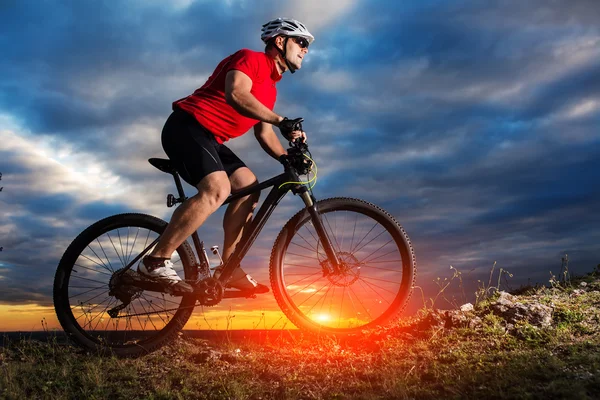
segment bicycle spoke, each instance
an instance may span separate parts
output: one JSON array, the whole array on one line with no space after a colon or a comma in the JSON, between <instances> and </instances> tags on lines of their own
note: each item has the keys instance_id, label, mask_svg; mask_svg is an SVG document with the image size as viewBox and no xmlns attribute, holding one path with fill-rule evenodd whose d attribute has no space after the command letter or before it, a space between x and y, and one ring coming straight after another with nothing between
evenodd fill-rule
<instances>
[{"instance_id":1,"label":"bicycle spoke","mask_svg":"<svg viewBox=\"0 0 600 400\"><path fill-rule=\"evenodd\" d=\"M73 298L78 296L83 295L95 290L102 289L106 289L105 285L102 285L102 286L91 288L87 287L69 286L69 289L76 288L87 288L91 289L86 291L85 292L76 294L77 295L69 296L69 298Z\"/></svg>"},{"instance_id":2,"label":"bicycle spoke","mask_svg":"<svg viewBox=\"0 0 600 400\"><path fill-rule=\"evenodd\" d=\"M180 304L174 301L168 300L167 300L163 298L158 297L147 292L144 292L143 297L149 296L150 297L159 300L164 300L166 302L172 303L176 305L178 305Z\"/></svg>"},{"instance_id":3,"label":"bicycle spoke","mask_svg":"<svg viewBox=\"0 0 600 400\"><path fill-rule=\"evenodd\" d=\"M300 257L312 259L319 261L319 259L315 257L311 257L309 256L303 255L292 253L288 253L288 254Z\"/></svg>"},{"instance_id":4,"label":"bicycle spoke","mask_svg":"<svg viewBox=\"0 0 600 400\"><path fill-rule=\"evenodd\" d=\"M356 231L356 227L358 220L358 215L357 215L354 222L354 225L352 233L351 241L349 249L350 248L352 251L354 240L354 239Z\"/></svg>"},{"instance_id":5,"label":"bicycle spoke","mask_svg":"<svg viewBox=\"0 0 600 400\"><path fill-rule=\"evenodd\" d=\"M317 251L313 248L311 249L293 242L291 242L290 245L294 245L301 248L311 252L314 251L316 252Z\"/></svg>"},{"instance_id":6,"label":"bicycle spoke","mask_svg":"<svg viewBox=\"0 0 600 400\"><path fill-rule=\"evenodd\" d=\"M378 281L388 283L392 283L396 285L400 285L401 282L396 282L383 279L374 278L370 277L363 277L359 279L366 279Z\"/></svg>"},{"instance_id":7,"label":"bicycle spoke","mask_svg":"<svg viewBox=\"0 0 600 400\"><path fill-rule=\"evenodd\" d=\"M320 267L306 266L304 265L289 263L284 264L287 266L293 266L301 268L305 268L314 269L322 270L322 268Z\"/></svg>"},{"instance_id":8,"label":"bicycle spoke","mask_svg":"<svg viewBox=\"0 0 600 400\"><path fill-rule=\"evenodd\" d=\"M375 267L368 265L361 264L361 268L367 268L379 270L383 271L387 271L396 272L396 273L401 272L397 269L391 269L387 268ZM393 262L400 263L403 261L401 260L396 260Z\"/></svg>"},{"instance_id":9,"label":"bicycle spoke","mask_svg":"<svg viewBox=\"0 0 600 400\"><path fill-rule=\"evenodd\" d=\"M167 324L160 314L160 312L158 311L156 311L156 309L152 303L150 302L148 303L153 310L156 314L161 320L164 324L166 326ZM146 297L143 295L142 293L142 297Z\"/></svg>"},{"instance_id":10,"label":"bicycle spoke","mask_svg":"<svg viewBox=\"0 0 600 400\"><path fill-rule=\"evenodd\" d=\"M307 298L299 304L297 306L298 308L311 298L318 293L324 288L330 284L328 283L327 283L324 285L318 290L314 292ZM312 311L312 308L311 309Z\"/></svg>"},{"instance_id":11,"label":"bicycle spoke","mask_svg":"<svg viewBox=\"0 0 600 400\"><path fill-rule=\"evenodd\" d=\"M99 244L100 248L102 251L108 262L111 269L114 273L114 268L113 268L109 258L106 253L100 241L96 238L97 243ZM110 239L110 236L109 237Z\"/></svg>"},{"instance_id":12,"label":"bicycle spoke","mask_svg":"<svg viewBox=\"0 0 600 400\"><path fill-rule=\"evenodd\" d=\"M362 301L361 300L360 296L357 296L356 293L355 294L353 290L350 286L350 291L354 294L358 301L361 305L369 317L371 321L372 320L374 319L369 312L369 311Z\"/></svg>"},{"instance_id":13,"label":"bicycle spoke","mask_svg":"<svg viewBox=\"0 0 600 400\"><path fill-rule=\"evenodd\" d=\"M357 253L362 249L371 243L380 236L385 233L387 233L387 231L385 230L380 233L374 238L370 240L370 241L354 251L353 254Z\"/></svg>"},{"instance_id":14,"label":"bicycle spoke","mask_svg":"<svg viewBox=\"0 0 600 400\"><path fill-rule=\"evenodd\" d=\"M320 279L322 278L320 277L319 277L313 281L306 286L302 289L295 293L295 294L291 296L289 297L293 297L298 294L302 292L310 286L316 282Z\"/></svg>"},{"instance_id":15,"label":"bicycle spoke","mask_svg":"<svg viewBox=\"0 0 600 400\"><path fill-rule=\"evenodd\" d=\"M332 288L336 288L335 287L334 285L330 285L328 289L323 297L319 311L320 314L323 314L323 307L327 299L327 296ZM315 303L315 305L317 304L319 303Z\"/></svg>"},{"instance_id":16,"label":"bicycle spoke","mask_svg":"<svg viewBox=\"0 0 600 400\"><path fill-rule=\"evenodd\" d=\"M109 283L105 282L99 281L87 278L81 277L77 275L73 275L72 278L75 278L84 280L88 281L102 284L106 285Z\"/></svg>"},{"instance_id":17,"label":"bicycle spoke","mask_svg":"<svg viewBox=\"0 0 600 400\"><path fill-rule=\"evenodd\" d=\"M343 310L344 299L345 295L346 287L344 286L343 288L342 299L341 299L339 315L340 316L338 319L338 327L339 327L341 322L341 318L343 314L342 312Z\"/></svg>"},{"instance_id":18,"label":"bicycle spoke","mask_svg":"<svg viewBox=\"0 0 600 400\"><path fill-rule=\"evenodd\" d=\"M103 292L95 296L84 301L80 301L79 304L83 304L87 303L91 304L91 301L103 295L106 295L107 293L108 292L104 291ZM104 301L108 298L112 296L108 296L101 302L100 303L104 302ZM71 307L72 310L75 307Z\"/></svg>"},{"instance_id":19,"label":"bicycle spoke","mask_svg":"<svg viewBox=\"0 0 600 400\"><path fill-rule=\"evenodd\" d=\"M350 301L352 308L355 312L355 313L353 314L358 315L358 310L357 312L356 307L353 300L351 295L352 291L352 288L350 287L348 287L349 293L348 292L348 297Z\"/></svg>"},{"instance_id":20,"label":"bicycle spoke","mask_svg":"<svg viewBox=\"0 0 600 400\"><path fill-rule=\"evenodd\" d=\"M370 257L374 254L376 253L384 247L388 245L389 243L393 243L393 239L390 239L390 240L371 253L367 256L363 258L362 262L364 262L366 263L369 258ZM396 252L396 248L389 253L386 254L390 254L392 252ZM381 258L379 257L378 257L374 259Z\"/></svg>"},{"instance_id":21,"label":"bicycle spoke","mask_svg":"<svg viewBox=\"0 0 600 400\"><path fill-rule=\"evenodd\" d=\"M87 256L82 253L81 256L85 258L110 272L112 273L115 272L104 264L100 264L94 260L93 260ZM88 247L96 256L101 262L102 260L97 255L92 248L88 246Z\"/></svg>"},{"instance_id":22,"label":"bicycle spoke","mask_svg":"<svg viewBox=\"0 0 600 400\"><path fill-rule=\"evenodd\" d=\"M312 277L316 275L319 275L319 273L313 273L315 274L307 275L303 278L294 282L290 283L286 285L287 287L296 285L297 283L302 281L308 278ZM321 277L317 278L320 279Z\"/></svg>"},{"instance_id":23,"label":"bicycle spoke","mask_svg":"<svg viewBox=\"0 0 600 400\"><path fill-rule=\"evenodd\" d=\"M338 252L342 251L341 250L340 246L337 240L337 236L331 226L331 224L330 224L326 214L323 214L323 218L326 220L327 224L329 227L330 231L333 231L334 235L334 240L337 245L337 249L334 249ZM327 236L330 238L332 236L328 234ZM333 246L333 243L330 244ZM330 241L331 243L331 238Z\"/></svg>"},{"instance_id":24,"label":"bicycle spoke","mask_svg":"<svg viewBox=\"0 0 600 400\"><path fill-rule=\"evenodd\" d=\"M321 307L319 312L320 312L321 314L323 305L325 302L327 295L333 286L332 284L326 284L326 286L328 285L329 287L325 293L324 297L323 295L323 300L321 303ZM319 304L318 300L308 311L307 314L311 312L314 307Z\"/></svg>"},{"instance_id":25,"label":"bicycle spoke","mask_svg":"<svg viewBox=\"0 0 600 400\"><path fill-rule=\"evenodd\" d=\"M373 286L380 289L385 291L395 296L398 293L394 292L393 292L385 288L380 286L373 283L368 282L363 279L359 279L359 282L362 282L368 286L374 292L379 295L381 295L377 291L373 289Z\"/></svg>"},{"instance_id":26,"label":"bicycle spoke","mask_svg":"<svg viewBox=\"0 0 600 400\"><path fill-rule=\"evenodd\" d=\"M306 240L307 239L298 232L298 236L311 248L309 249L303 247L304 248L310 251L313 251L318 252L317 248L313 247L313 245ZM302 246L299 245L297 244L295 245L302 247Z\"/></svg>"},{"instance_id":27,"label":"bicycle spoke","mask_svg":"<svg viewBox=\"0 0 600 400\"><path fill-rule=\"evenodd\" d=\"M88 267L75 263L74 266L75 267L86 269L94 272L97 273L105 275L112 276L112 274L100 271L97 270L92 268ZM77 272L76 270L75 272Z\"/></svg>"},{"instance_id":28,"label":"bicycle spoke","mask_svg":"<svg viewBox=\"0 0 600 400\"><path fill-rule=\"evenodd\" d=\"M84 330L88 324L91 327L92 322L101 315L108 310L108 308L112 303L112 301L116 299L112 299L111 300L108 304L104 309L102 312L103 313L96 314L96 316L89 321L88 322L87 324L83 326Z\"/></svg>"},{"instance_id":29,"label":"bicycle spoke","mask_svg":"<svg viewBox=\"0 0 600 400\"><path fill-rule=\"evenodd\" d=\"M147 320L150 321L150 322L154 328L155 331L159 330L158 329L154 323L154 322L150 317L150 315L147 315ZM140 301L140 303L142 307L143 308L145 313L149 313L148 312L146 308L143 303L143 302Z\"/></svg>"},{"instance_id":30,"label":"bicycle spoke","mask_svg":"<svg viewBox=\"0 0 600 400\"><path fill-rule=\"evenodd\" d=\"M378 222L375 222L375 223L373 226L360 241L356 244L355 248L352 248L350 251L351 254L355 254L357 252L356 248L361 244L363 240L365 240L372 231L378 224Z\"/></svg>"},{"instance_id":31,"label":"bicycle spoke","mask_svg":"<svg viewBox=\"0 0 600 400\"><path fill-rule=\"evenodd\" d=\"M101 288L105 289L106 287L106 285L102 285L102 286L95 287L77 286L69 286L69 288L87 289L89 289L96 290ZM76 294L75 296L77 296Z\"/></svg>"},{"instance_id":32,"label":"bicycle spoke","mask_svg":"<svg viewBox=\"0 0 600 400\"><path fill-rule=\"evenodd\" d=\"M138 226L135 237L132 244L127 260L127 263L129 263L129 259L130 260L133 253L133 251L135 248L135 244L137 240L140 228ZM128 233L129 231L129 226L128 228Z\"/></svg>"},{"instance_id":33,"label":"bicycle spoke","mask_svg":"<svg viewBox=\"0 0 600 400\"><path fill-rule=\"evenodd\" d=\"M120 255L109 233L106 234L109 239L110 242L117 256L117 257L123 266L126 265ZM117 231L118 233L118 228Z\"/></svg>"}]
</instances>

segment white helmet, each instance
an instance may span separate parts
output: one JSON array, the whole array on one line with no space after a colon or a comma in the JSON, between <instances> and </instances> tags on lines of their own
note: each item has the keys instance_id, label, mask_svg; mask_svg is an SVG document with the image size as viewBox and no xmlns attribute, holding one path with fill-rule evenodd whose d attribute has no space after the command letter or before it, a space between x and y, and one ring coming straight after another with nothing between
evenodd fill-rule
<instances>
[{"instance_id":1,"label":"white helmet","mask_svg":"<svg viewBox=\"0 0 600 400\"><path fill-rule=\"evenodd\" d=\"M271 39L279 35L302 37L306 39L310 43L314 42L314 37L307 29L304 24L296 20L287 18L280 18L275 19L268 22L262 26L261 35L261 40L266 43Z\"/></svg>"}]
</instances>

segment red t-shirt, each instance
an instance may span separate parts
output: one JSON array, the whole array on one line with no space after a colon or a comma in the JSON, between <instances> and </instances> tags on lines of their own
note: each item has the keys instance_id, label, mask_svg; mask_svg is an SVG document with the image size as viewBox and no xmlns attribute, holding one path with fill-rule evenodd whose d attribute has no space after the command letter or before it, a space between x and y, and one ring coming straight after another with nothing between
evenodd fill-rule
<instances>
[{"instance_id":1,"label":"red t-shirt","mask_svg":"<svg viewBox=\"0 0 600 400\"><path fill-rule=\"evenodd\" d=\"M193 115L199 123L211 132L219 143L221 143L244 134L259 121L254 119L243 116L227 103L225 97L225 81L227 72L231 70L238 70L250 77L253 83L251 93L265 106L272 110L276 100L276 82L282 78L276 67L274 60L263 52L258 52L246 49L242 49L221 61L205 84L191 95L174 102L173 109L179 108Z\"/></svg>"}]
</instances>

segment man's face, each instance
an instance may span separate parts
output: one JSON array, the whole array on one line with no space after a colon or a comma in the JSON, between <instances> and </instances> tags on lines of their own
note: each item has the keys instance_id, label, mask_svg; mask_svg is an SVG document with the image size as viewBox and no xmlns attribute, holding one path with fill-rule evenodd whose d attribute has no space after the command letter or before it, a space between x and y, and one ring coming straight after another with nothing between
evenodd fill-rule
<instances>
[{"instance_id":1,"label":"man's face","mask_svg":"<svg viewBox=\"0 0 600 400\"><path fill-rule=\"evenodd\" d=\"M289 37L287 44L286 57L289 62L293 65L295 69L300 69L304 56L308 53L308 49L309 43L305 38L299 37Z\"/></svg>"}]
</instances>

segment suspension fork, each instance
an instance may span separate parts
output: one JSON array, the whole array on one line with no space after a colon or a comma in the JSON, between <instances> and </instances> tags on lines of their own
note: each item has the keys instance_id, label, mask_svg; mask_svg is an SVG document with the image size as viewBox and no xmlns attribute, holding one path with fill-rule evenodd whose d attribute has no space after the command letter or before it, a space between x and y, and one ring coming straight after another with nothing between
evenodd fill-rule
<instances>
[{"instance_id":1,"label":"suspension fork","mask_svg":"<svg viewBox=\"0 0 600 400\"><path fill-rule=\"evenodd\" d=\"M311 219L321 243L329 261L330 267L328 272L339 273L339 262L338 258L325 229L324 228L321 217L319 213L313 197L309 193L307 189L304 186L298 190L300 196L304 202L308 211L311 216Z\"/></svg>"}]
</instances>

